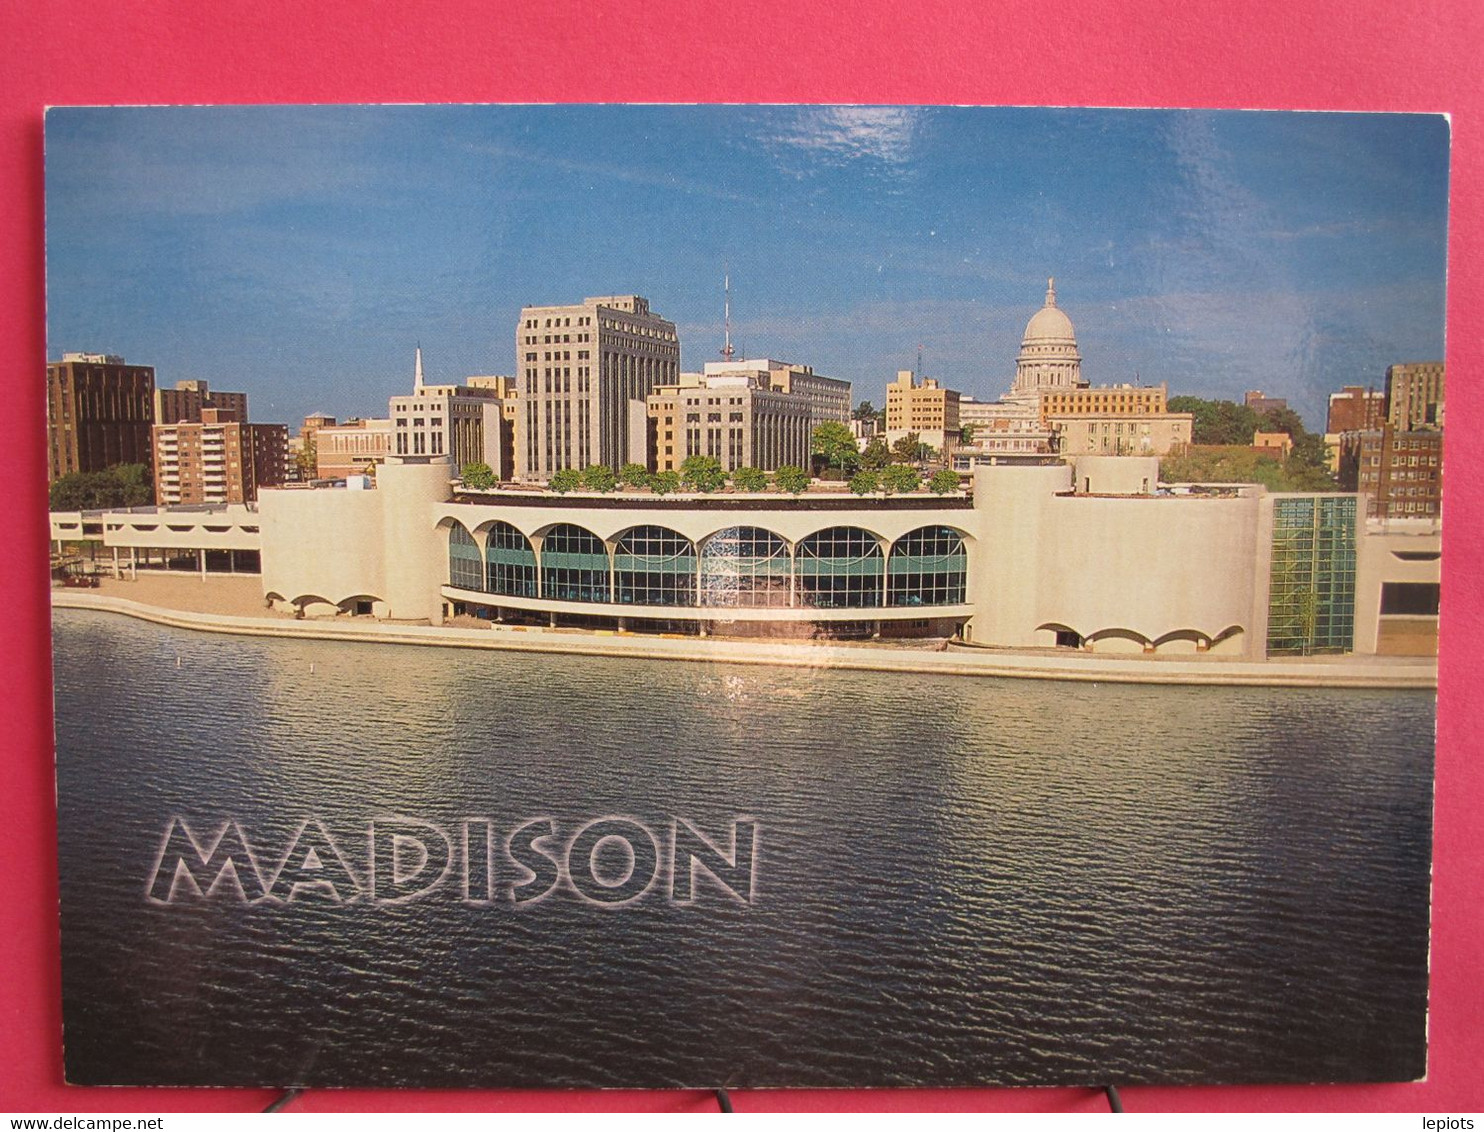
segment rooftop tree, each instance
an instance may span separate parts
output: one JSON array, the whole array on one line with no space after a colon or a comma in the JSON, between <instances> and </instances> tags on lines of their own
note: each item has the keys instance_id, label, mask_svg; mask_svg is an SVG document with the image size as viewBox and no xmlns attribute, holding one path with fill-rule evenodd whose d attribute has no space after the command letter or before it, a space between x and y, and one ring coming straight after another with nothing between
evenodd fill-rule
<instances>
[{"instance_id":1,"label":"rooftop tree","mask_svg":"<svg viewBox=\"0 0 1484 1132\"><path fill-rule=\"evenodd\" d=\"M922 481L922 476L913 466L902 464L892 464L881 473L883 489L889 493L909 493L917 490Z\"/></svg>"},{"instance_id":2,"label":"rooftop tree","mask_svg":"<svg viewBox=\"0 0 1484 1132\"><path fill-rule=\"evenodd\" d=\"M463 465L460 475L463 485L470 490L488 490L497 486L498 480L492 468L487 463L477 462Z\"/></svg>"},{"instance_id":3,"label":"rooftop tree","mask_svg":"<svg viewBox=\"0 0 1484 1132\"><path fill-rule=\"evenodd\" d=\"M565 494L576 489L581 486L581 475L576 469L564 468L554 473L549 482L550 489L560 494Z\"/></svg>"},{"instance_id":4,"label":"rooftop tree","mask_svg":"<svg viewBox=\"0 0 1484 1132\"><path fill-rule=\"evenodd\" d=\"M611 468L604 464L593 464L583 469L580 475L582 486L588 490L601 493L609 493L615 489L617 482L617 477Z\"/></svg>"},{"instance_id":5,"label":"rooftop tree","mask_svg":"<svg viewBox=\"0 0 1484 1132\"><path fill-rule=\"evenodd\" d=\"M863 468L870 470L879 471L885 468L891 461L891 452L884 437L878 434L870 439L861 454L860 461Z\"/></svg>"},{"instance_id":6,"label":"rooftop tree","mask_svg":"<svg viewBox=\"0 0 1484 1132\"><path fill-rule=\"evenodd\" d=\"M727 477L719 459L711 456L691 455L683 461L679 470L680 480L686 487L697 492L708 493L718 490L725 484Z\"/></svg>"},{"instance_id":7,"label":"rooftop tree","mask_svg":"<svg viewBox=\"0 0 1484 1132\"><path fill-rule=\"evenodd\" d=\"M944 468L935 473L929 481L929 487L935 494L943 495L960 490L960 478L957 472L949 468Z\"/></svg>"},{"instance_id":8,"label":"rooftop tree","mask_svg":"<svg viewBox=\"0 0 1484 1132\"><path fill-rule=\"evenodd\" d=\"M760 492L766 489L768 479L767 474L759 468L745 465L734 470L731 475L731 482L739 491L748 492Z\"/></svg>"},{"instance_id":9,"label":"rooftop tree","mask_svg":"<svg viewBox=\"0 0 1484 1132\"><path fill-rule=\"evenodd\" d=\"M815 426L811 435L811 454L821 459L825 467L845 476L853 473L860 463L860 452L849 426L838 421L825 421Z\"/></svg>"},{"instance_id":10,"label":"rooftop tree","mask_svg":"<svg viewBox=\"0 0 1484 1132\"><path fill-rule=\"evenodd\" d=\"M784 465L776 470L774 474L774 483L780 490L797 496L808 488L810 481L810 475L801 468L793 465Z\"/></svg>"}]
</instances>

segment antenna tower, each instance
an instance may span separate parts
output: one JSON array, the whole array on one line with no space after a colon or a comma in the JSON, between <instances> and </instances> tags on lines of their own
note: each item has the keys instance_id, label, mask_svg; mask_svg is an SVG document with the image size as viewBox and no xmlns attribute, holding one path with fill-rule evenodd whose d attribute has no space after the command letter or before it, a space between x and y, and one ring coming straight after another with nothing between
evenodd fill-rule
<instances>
[{"instance_id":1,"label":"antenna tower","mask_svg":"<svg viewBox=\"0 0 1484 1132\"><path fill-rule=\"evenodd\" d=\"M733 360L734 352L730 334L730 300L729 267L724 276L724 345L720 356L727 361Z\"/></svg>"}]
</instances>

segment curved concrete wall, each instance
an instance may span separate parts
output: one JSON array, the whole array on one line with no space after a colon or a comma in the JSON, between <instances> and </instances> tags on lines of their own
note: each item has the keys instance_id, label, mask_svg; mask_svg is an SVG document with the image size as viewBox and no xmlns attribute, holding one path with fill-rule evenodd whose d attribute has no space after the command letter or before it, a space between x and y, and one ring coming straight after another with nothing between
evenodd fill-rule
<instances>
[{"instance_id":1,"label":"curved concrete wall","mask_svg":"<svg viewBox=\"0 0 1484 1132\"><path fill-rule=\"evenodd\" d=\"M974 495L979 529L977 561L971 559L969 595L977 610L966 631L970 640L982 644L1029 647L1042 643L1037 634L1042 559L1050 549L1045 527L1047 502L1057 493L1071 490L1071 470L1067 465L1035 466L999 465L976 470Z\"/></svg>"},{"instance_id":2,"label":"curved concrete wall","mask_svg":"<svg viewBox=\"0 0 1484 1132\"><path fill-rule=\"evenodd\" d=\"M1222 650L1246 653L1253 647L1254 607L1259 579L1258 497L1221 498L1072 496L1072 469L1065 466L997 466L976 476L976 503L981 519L978 569L971 574L971 598L978 608L969 630L975 643L1022 647L1054 645L1056 626L1086 637L1105 634L1096 644L1106 651L1143 651L1144 643L1181 633L1161 647L1193 652L1197 638L1210 639L1237 625L1243 632L1227 638ZM1128 464L1142 479L1141 460Z\"/></svg>"},{"instance_id":3,"label":"curved concrete wall","mask_svg":"<svg viewBox=\"0 0 1484 1132\"><path fill-rule=\"evenodd\" d=\"M362 595L383 599L386 589L383 562L384 528L382 505L378 491L264 489L260 494L259 511L262 545L262 579L265 595L277 595L290 604L304 597L317 597L333 605Z\"/></svg>"},{"instance_id":4,"label":"curved concrete wall","mask_svg":"<svg viewBox=\"0 0 1484 1132\"><path fill-rule=\"evenodd\" d=\"M452 466L445 456L422 463L399 463L389 459L378 472L375 495L381 497L384 513L385 599L392 619L427 619L436 624L441 622L442 602L440 588L447 580L447 539L435 530L431 510L451 497Z\"/></svg>"},{"instance_id":5,"label":"curved concrete wall","mask_svg":"<svg viewBox=\"0 0 1484 1132\"><path fill-rule=\"evenodd\" d=\"M1184 498L1167 496L1116 498L1060 497L1048 500L1037 606L1038 624L1060 622L1085 637L1109 630L1126 630L1152 643L1172 633L1189 631L1211 639L1238 625L1246 636L1252 629L1258 555L1257 498Z\"/></svg>"}]
</instances>

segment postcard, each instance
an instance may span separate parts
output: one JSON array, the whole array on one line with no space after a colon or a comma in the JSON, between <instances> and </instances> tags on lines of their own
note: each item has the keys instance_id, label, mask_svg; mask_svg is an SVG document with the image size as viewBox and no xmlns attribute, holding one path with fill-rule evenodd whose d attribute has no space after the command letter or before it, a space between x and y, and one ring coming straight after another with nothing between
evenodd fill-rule
<instances>
[{"instance_id":1,"label":"postcard","mask_svg":"<svg viewBox=\"0 0 1484 1132\"><path fill-rule=\"evenodd\" d=\"M262 106L51 109L46 120L48 403L65 1063L72 1084L471 1087L781 1087L1409 1081L1425 1076L1433 751L1440 579L1448 121L1429 115L842 106Z\"/></svg>"}]
</instances>

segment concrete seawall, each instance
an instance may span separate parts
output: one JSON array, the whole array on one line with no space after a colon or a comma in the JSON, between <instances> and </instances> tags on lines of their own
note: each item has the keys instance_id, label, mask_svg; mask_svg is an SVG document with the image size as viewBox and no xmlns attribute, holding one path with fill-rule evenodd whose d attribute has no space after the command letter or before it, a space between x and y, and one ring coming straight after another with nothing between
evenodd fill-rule
<instances>
[{"instance_id":1,"label":"concrete seawall","mask_svg":"<svg viewBox=\"0 0 1484 1132\"><path fill-rule=\"evenodd\" d=\"M176 628L228 634L439 647L473 648L625 658L974 676L1141 684L1401 689L1436 689L1437 671L1433 658L1381 658L1331 657L1252 662L1211 658L1124 658L960 648L937 651L901 647L671 638L509 627L461 628L348 620L304 620L220 615L172 609L94 593L53 590L53 608L112 612Z\"/></svg>"}]
</instances>

